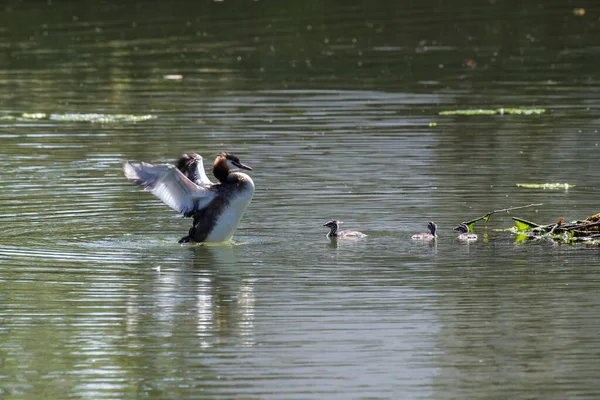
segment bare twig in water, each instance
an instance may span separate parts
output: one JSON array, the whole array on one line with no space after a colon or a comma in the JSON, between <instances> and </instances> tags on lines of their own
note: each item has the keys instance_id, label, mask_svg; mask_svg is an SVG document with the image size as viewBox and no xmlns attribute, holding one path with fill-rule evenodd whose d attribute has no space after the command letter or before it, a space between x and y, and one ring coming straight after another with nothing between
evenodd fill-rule
<instances>
[{"instance_id":1,"label":"bare twig in water","mask_svg":"<svg viewBox=\"0 0 600 400\"><path fill-rule=\"evenodd\" d=\"M490 216L494 214L512 211L513 210L520 209L537 206L541 206L543 204L541 203L536 203L527 205L523 206L519 206L511 207L505 209L497 210L492 211L480 217L463 223L469 226L481 220L488 221Z\"/></svg>"},{"instance_id":2,"label":"bare twig in water","mask_svg":"<svg viewBox=\"0 0 600 400\"><path fill-rule=\"evenodd\" d=\"M582 228L588 228L596 226L600 226L600 222L595 222L593 223L585 223L573 225L563 225L563 229L567 231L572 230L576 230Z\"/></svg>"}]
</instances>

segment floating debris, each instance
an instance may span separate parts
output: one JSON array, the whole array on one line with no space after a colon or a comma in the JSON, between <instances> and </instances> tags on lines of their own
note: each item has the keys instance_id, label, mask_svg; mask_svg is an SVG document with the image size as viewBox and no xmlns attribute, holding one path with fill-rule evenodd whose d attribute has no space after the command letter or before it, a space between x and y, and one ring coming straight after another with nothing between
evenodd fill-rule
<instances>
[{"instance_id":1,"label":"floating debris","mask_svg":"<svg viewBox=\"0 0 600 400\"><path fill-rule=\"evenodd\" d=\"M531 183L533 184L525 183L517 183L517 187L528 188L533 189L556 190L563 189L567 190L571 188L575 187L575 185L566 183L549 183L539 184Z\"/></svg>"},{"instance_id":2,"label":"floating debris","mask_svg":"<svg viewBox=\"0 0 600 400\"><path fill-rule=\"evenodd\" d=\"M556 223L546 225L542 225L519 218L513 217L515 224L511 231L517 234L517 242L528 240L546 239L561 243L575 243L579 242L596 245L600 245L600 214L596 214L581 221L564 222L564 218L560 218Z\"/></svg>"},{"instance_id":3,"label":"floating debris","mask_svg":"<svg viewBox=\"0 0 600 400\"><path fill-rule=\"evenodd\" d=\"M443 116L454 115L469 116L482 115L495 115L497 114L502 115L506 114L515 115L536 115L545 113L547 111L544 109L534 109L512 108L501 108L497 109L479 109L457 110L442 111L438 114Z\"/></svg>"},{"instance_id":4,"label":"floating debris","mask_svg":"<svg viewBox=\"0 0 600 400\"><path fill-rule=\"evenodd\" d=\"M465 64L466 66L472 69L475 69L477 66L477 61L472 59L470 59L465 62Z\"/></svg>"},{"instance_id":5,"label":"floating debris","mask_svg":"<svg viewBox=\"0 0 600 400\"><path fill-rule=\"evenodd\" d=\"M157 117L153 115L113 114L87 113L54 113L50 114L42 113L23 113L18 116L7 115L0 117L0 120L29 121L36 120L46 120L70 122L83 122L100 123L139 122L154 119Z\"/></svg>"}]
</instances>

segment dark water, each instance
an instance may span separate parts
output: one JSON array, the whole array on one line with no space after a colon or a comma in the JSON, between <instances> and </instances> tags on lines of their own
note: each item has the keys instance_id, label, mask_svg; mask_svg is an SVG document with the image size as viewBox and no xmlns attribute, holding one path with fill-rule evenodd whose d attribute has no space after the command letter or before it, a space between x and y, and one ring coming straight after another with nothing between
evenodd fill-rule
<instances>
[{"instance_id":1,"label":"dark water","mask_svg":"<svg viewBox=\"0 0 600 400\"><path fill-rule=\"evenodd\" d=\"M582 218L598 212L598 142L600 8L591 2L422 2L413 5L360 2L300 2L284 6L274 2L161 2L122 5L51 2L9 3L0 14L0 395L5 399L201 398L376 398L445 399L598 398L600 283L597 247L558 245L548 242L518 244L509 233L497 231L512 225L511 214L543 223ZM182 246L175 244L191 224L123 178L120 164L126 159L171 163L181 152L202 153L207 166L218 151L233 151L252 168L257 191L231 246ZM492 216L488 224L474 225L480 241L469 245L458 243L452 227L493 210L533 203L544 205ZM439 116L439 111L499 107L545 108L543 115ZM330 243L321 224L334 217L369 235L364 241ZM67 113L154 115L146 121L88 122L59 119ZM441 235L436 245L411 242L410 235L425 228L429 219L438 223ZM559 183L576 185L568 190L524 189L516 183ZM51 118L23 118L24 113L56 114Z\"/></svg>"}]
</instances>

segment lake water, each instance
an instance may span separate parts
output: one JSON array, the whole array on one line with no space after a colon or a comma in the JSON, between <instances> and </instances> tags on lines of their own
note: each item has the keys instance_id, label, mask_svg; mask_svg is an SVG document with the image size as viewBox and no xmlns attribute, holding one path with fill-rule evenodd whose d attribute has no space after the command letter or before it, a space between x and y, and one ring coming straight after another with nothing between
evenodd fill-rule
<instances>
[{"instance_id":1,"label":"lake water","mask_svg":"<svg viewBox=\"0 0 600 400\"><path fill-rule=\"evenodd\" d=\"M5 5L0 17L0 344L0 396L4 399L180 399L187 398L300 399L591 399L600 397L599 363L600 345L599 248L539 242L519 243L504 229L512 226L511 215L543 223L584 218L598 212L600 87L598 41L600 8L592 2L444 2L426 1L411 5L360 2L310 1L283 6L274 2L154 2L123 5L42 1ZM219 151L232 151L251 167L257 191L230 246L177 245L192 223L123 178L122 161L173 162L183 151L203 154L207 170ZM536 203L544 205L498 214L474 227L481 240L468 245L457 242L453 226L491 211ZM363 241L329 242L323 223L334 218L369 235ZM543 108L542 115L441 116L441 110ZM437 244L414 243L409 236L425 229L430 219L439 224ZM526 189L517 183L559 183L576 185L568 190ZM68 113L109 115L101 122L78 121ZM139 121L117 120L121 114L153 118Z\"/></svg>"}]
</instances>

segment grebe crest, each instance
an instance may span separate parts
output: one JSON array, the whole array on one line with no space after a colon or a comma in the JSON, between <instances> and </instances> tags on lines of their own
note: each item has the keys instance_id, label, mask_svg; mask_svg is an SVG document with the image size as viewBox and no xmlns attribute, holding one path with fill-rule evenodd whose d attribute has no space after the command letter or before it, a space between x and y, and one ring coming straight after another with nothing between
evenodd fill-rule
<instances>
[{"instance_id":1,"label":"grebe crest","mask_svg":"<svg viewBox=\"0 0 600 400\"><path fill-rule=\"evenodd\" d=\"M357 239L362 238L368 236L360 232L349 230L340 231L339 226L342 222L335 220L331 220L322 225L330 228L330 232L327 233L326 237L330 238L343 239Z\"/></svg>"},{"instance_id":2,"label":"grebe crest","mask_svg":"<svg viewBox=\"0 0 600 400\"><path fill-rule=\"evenodd\" d=\"M478 239L477 235L473 233L469 233L469 229L468 225L462 223L453 229L459 232L458 240L469 242L475 241Z\"/></svg>"},{"instance_id":3,"label":"grebe crest","mask_svg":"<svg viewBox=\"0 0 600 400\"><path fill-rule=\"evenodd\" d=\"M251 178L238 170L253 170L249 166L242 164L237 156L229 153L219 153L213 165L213 173L219 182L215 184L210 181L206 175L201 156L192 153L182 155L176 165L125 162L123 166L125 175L128 179L152 193L173 209L181 213L186 217L193 217L193 226L186 237L182 238L179 242L223 242L231 239L239 223L244 211L252 199L254 192L254 184Z\"/></svg>"},{"instance_id":4,"label":"grebe crest","mask_svg":"<svg viewBox=\"0 0 600 400\"><path fill-rule=\"evenodd\" d=\"M418 233L411 236L412 241L413 240L426 241L431 241L436 239L437 237L437 226L434 222L430 221L427 226L430 231L430 233Z\"/></svg>"}]
</instances>

